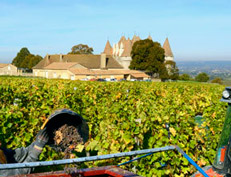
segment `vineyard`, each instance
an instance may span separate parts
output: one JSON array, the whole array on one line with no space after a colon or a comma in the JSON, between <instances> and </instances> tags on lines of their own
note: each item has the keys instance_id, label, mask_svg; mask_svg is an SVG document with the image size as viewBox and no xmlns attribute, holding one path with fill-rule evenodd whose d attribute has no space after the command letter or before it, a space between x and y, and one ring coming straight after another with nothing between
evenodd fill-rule
<instances>
[{"instance_id":1,"label":"vineyard","mask_svg":"<svg viewBox=\"0 0 231 177\"><path fill-rule=\"evenodd\" d=\"M0 140L9 148L15 148L23 146L27 146L34 141L36 135L46 118L55 110L62 108L68 108L80 114L88 123L90 130L90 138L85 147L81 146L77 146L73 157L77 157L89 155L98 155L144 149L173 145L177 145L181 148L195 161L201 166L212 164L214 158L218 140L223 124L226 112L226 104L219 102L224 86L208 84L192 83L162 83L140 82L90 82L20 78L0 77ZM161 152L124 166L123 167L140 175L149 177L154 176L189 176L197 170L188 163L189 162L178 153L173 151ZM89 167L116 164L129 160L131 158L120 158L104 161L88 162L83 164L79 164L79 167ZM40 157L40 160L49 160L62 158L62 154L57 153L49 147L46 147ZM205 120L201 127L196 125L194 117L199 114L203 115ZM165 123L169 123L170 127L170 138L168 138L168 132L165 127Z\"/></svg>"}]
</instances>

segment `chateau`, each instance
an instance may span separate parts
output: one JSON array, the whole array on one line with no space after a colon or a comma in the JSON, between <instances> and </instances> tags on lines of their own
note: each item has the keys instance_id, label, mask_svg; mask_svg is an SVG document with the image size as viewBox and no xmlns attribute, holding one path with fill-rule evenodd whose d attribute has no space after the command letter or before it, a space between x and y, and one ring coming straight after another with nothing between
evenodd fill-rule
<instances>
[{"instance_id":1,"label":"chateau","mask_svg":"<svg viewBox=\"0 0 231 177\"><path fill-rule=\"evenodd\" d=\"M105 79L115 79L119 80L124 79L129 80L133 79L144 80L151 77L141 71L134 70L130 70L129 66L132 59L131 56L132 47L135 42L141 40L139 36L134 35L132 39L128 38L127 40L123 35L118 43L113 45L113 48L108 40L104 50L101 55L79 54L68 54L66 55L58 54L51 55L47 54L44 59L40 61L37 65L33 67L33 72L34 76L40 77L51 78L58 78L76 80L87 79L87 80L100 78ZM167 37L163 45L163 49L165 50L165 61L172 61L174 60L172 51L169 42ZM148 39L152 40L151 36L148 36Z\"/></svg>"},{"instance_id":2,"label":"chateau","mask_svg":"<svg viewBox=\"0 0 231 177\"><path fill-rule=\"evenodd\" d=\"M129 66L132 59L131 56L131 52L133 44L137 41L141 40L139 36L134 35L132 39L129 38L129 36L127 40L125 37L126 36L122 36L118 43L114 44L113 47L111 45L108 39L103 53L107 54L105 55L110 55L118 61L124 68L125 69L129 69ZM169 42L168 38L167 37L163 45L163 49L165 50L165 61L173 61L174 59L174 58ZM149 34L148 39L152 40L152 38Z\"/></svg>"},{"instance_id":3,"label":"chateau","mask_svg":"<svg viewBox=\"0 0 231 177\"><path fill-rule=\"evenodd\" d=\"M116 80L124 79L129 80L133 79L144 80L149 78L148 75L141 71L126 69L117 62L111 55L107 55L103 53L101 55L83 54L66 54L68 55L57 54L51 55L47 54L37 65L33 67L33 75L37 77L53 78L55 79L59 78L63 79L80 80L84 79L86 80L103 78L101 79L118 79Z\"/></svg>"}]
</instances>

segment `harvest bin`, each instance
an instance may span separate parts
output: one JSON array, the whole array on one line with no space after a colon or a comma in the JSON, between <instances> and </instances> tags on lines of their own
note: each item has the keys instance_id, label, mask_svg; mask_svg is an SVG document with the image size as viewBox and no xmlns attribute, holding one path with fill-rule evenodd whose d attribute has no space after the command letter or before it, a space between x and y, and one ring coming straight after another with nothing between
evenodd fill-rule
<instances>
[{"instance_id":1,"label":"harvest bin","mask_svg":"<svg viewBox=\"0 0 231 177\"><path fill-rule=\"evenodd\" d=\"M38 173L25 175L18 175L16 176L18 177L142 177L135 174L115 166L103 166L105 167L101 167L82 169L72 169L74 168L69 169L70 173L66 173L65 171L58 171L42 173ZM10 176L12 177L17 177L13 176Z\"/></svg>"}]
</instances>

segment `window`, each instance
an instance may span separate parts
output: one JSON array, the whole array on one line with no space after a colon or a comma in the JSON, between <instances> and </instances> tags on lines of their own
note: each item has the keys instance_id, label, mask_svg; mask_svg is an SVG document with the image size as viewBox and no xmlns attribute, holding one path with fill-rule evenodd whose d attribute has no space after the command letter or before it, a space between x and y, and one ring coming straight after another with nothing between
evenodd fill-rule
<instances>
[{"instance_id":1,"label":"window","mask_svg":"<svg viewBox=\"0 0 231 177\"><path fill-rule=\"evenodd\" d=\"M48 78L48 72L46 71L45 73L45 77Z\"/></svg>"}]
</instances>

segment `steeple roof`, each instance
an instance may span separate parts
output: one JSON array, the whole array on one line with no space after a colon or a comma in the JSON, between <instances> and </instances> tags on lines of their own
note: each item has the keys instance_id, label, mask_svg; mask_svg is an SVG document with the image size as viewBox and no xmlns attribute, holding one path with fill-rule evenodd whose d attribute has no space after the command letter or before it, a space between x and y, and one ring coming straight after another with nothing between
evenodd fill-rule
<instances>
[{"instance_id":1,"label":"steeple roof","mask_svg":"<svg viewBox=\"0 0 231 177\"><path fill-rule=\"evenodd\" d=\"M107 55L112 55L112 47L109 41L108 39L103 53L105 53Z\"/></svg>"},{"instance_id":2,"label":"steeple roof","mask_svg":"<svg viewBox=\"0 0 231 177\"><path fill-rule=\"evenodd\" d=\"M120 45L122 41L124 43L126 40L125 36L122 36L119 42L117 43Z\"/></svg>"},{"instance_id":3,"label":"steeple roof","mask_svg":"<svg viewBox=\"0 0 231 177\"><path fill-rule=\"evenodd\" d=\"M135 35L134 35L132 39L132 44L136 43L135 42L140 40L140 37Z\"/></svg>"},{"instance_id":4,"label":"steeple roof","mask_svg":"<svg viewBox=\"0 0 231 177\"><path fill-rule=\"evenodd\" d=\"M128 38L129 39L125 41L124 44L124 50L121 56L124 57L130 57L131 56L132 44L131 40Z\"/></svg>"},{"instance_id":5,"label":"steeple roof","mask_svg":"<svg viewBox=\"0 0 231 177\"><path fill-rule=\"evenodd\" d=\"M147 39L153 40L152 39L152 37L149 35Z\"/></svg>"},{"instance_id":6,"label":"steeple roof","mask_svg":"<svg viewBox=\"0 0 231 177\"><path fill-rule=\"evenodd\" d=\"M173 57L173 55L169 42L168 38L166 38L165 43L164 41L163 47L165 51L165 56L169 57Z\"/></svg>"}]
</instances>

